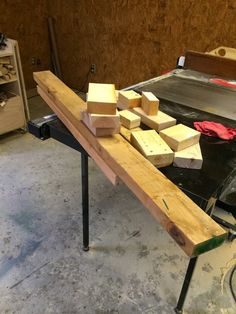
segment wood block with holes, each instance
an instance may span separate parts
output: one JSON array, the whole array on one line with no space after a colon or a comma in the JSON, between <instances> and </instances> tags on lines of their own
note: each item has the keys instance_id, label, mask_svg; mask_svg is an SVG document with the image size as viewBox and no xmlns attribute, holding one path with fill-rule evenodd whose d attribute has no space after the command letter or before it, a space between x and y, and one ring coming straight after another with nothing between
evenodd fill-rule
<instances>
[{"instance_id":1,"label":"wood block with holes","mask_svg":"<svg viewBox=\"0 0 236 314\"><path fill-rule=\"evenodd\" d=\"M164 113L159 110L157 115L149 116L144 112L142 108L133 108L132 111L133 112L141 117L141 122L151 128L159 132L159 131L174 125L176 124L176 119Z\"/></svg>"},{"instance_id":2,"label":"wood block with holes","mask_svg":"<svg viewBox=\"0 0 236 314\"><path fill-rule=\"evenodd\" d=\"M118 127L114 128L96 128L91 125L88 112L84 111L85 112L81 112L82 118L83 123L87 126L90 131L97 137L106 136L108 136L119 133L120 129L120 124Z\"/></svg>"},{"instance_id":3,"label":"wood block with holes","mask_svg":"<svg viewBox=\"0 0 236 314\"><path fill-rule=\"evenodd\" d=\"M141 105L144 112L148 115L157 115L159 107L159 99L151 92L142 92L142 103Z\"/></svg>"},{"instance_id":4,"label":"wood block with holes","mask_svg":"<svg viewBox=\"0 0 236 314\"><path fill-rule=\"evenodd\" d=\"M128 90L130 91L119 91L117 105L119 109L127 109L141 106L141 102L142 96L134 91L132 90Z\"/></svg>"},{"instance_id":5,"label":"wood block with holes","mask_svg":"<svg viewBox=\"0 0 236 314\"><path fill-rule=\"evenodd\" d=\"M137 115L128 110L123 110L119 112L120 117L120 121L122 125L129 129L135 128L140 126L141 120L141 118Z\"/></svg>"},{"instance_id":6,"label":"wood block with holes","mask_svg":"<svg viewBox=\"0 0 236 314\"><path fill-rule=\"evenodd\" d=\"M200 138L201 133L193 129L182 124L178 124L176 125L171 127L164 130L160 131L160 135L166 142L174 151L179 151L184 149L190 146L198 143Z\"/></svg>"},{"instance_id":7,"label":"wood block with holes","mask_svg":"<svg viewBox=\"0 0 236 314\"><path fill-rule=\"evenodd\" d=\"M128 129L125 127L121 125L120 128L120 134L129 142L131 142L131 136L132 132L141 131L143 130L139 127L134 128L132 129Z\"/></svg>"},{"instance_id":8,"label":"wood block with holes","mask_svg":"<svg viewBox=\"0 0 236 314\"><path fill-rule=\"evenodd\" d=\"M174 157L173 165L177 167L183 168L196 169L201 169L202 167L203 160L202 158L201 149L199 143L196 144L177 152L175 152Z\"/></svg>"},{"instance_id":9,"label":"wood block with holes","mask_svg":"<svg viewBox=\"0 0 236 314\"><path fill-rule=\"evenodd\" d=\"M120 117L118 112L117 110L115 115L110 115L96 114L90 113L88 114L91 126L95 128L118 128L120 124Z\"/></svg>"},{"instance_id":10,"label":"wood block with holes","mask_svg":"<svg viewBox=\"0 0 236 314\"><path fill-rule=\"evenodd\" d=\"M116 106L117 102L116 99L115 86L116 85L112 84L111 84L89 83L89 86L87 98L87 110L89 113L102 114L115 115L116 113Z\"/></svg>"},{"instance_id":11,"label":"wood block with holes","mask_svg":"<svg viewBox=\"0 0 236 314\"><path fill-rule=\"evenodd\" d=\"M172 151L162 138L158 135L156 131L152 130L147 130L143 131L139 131L131 133L131 142L134 147L139 150L141 154L145 156L150 162L159 168L160 167L168 166L169 165L173 162L174 154Z\"/></svg>"}]
</instances>

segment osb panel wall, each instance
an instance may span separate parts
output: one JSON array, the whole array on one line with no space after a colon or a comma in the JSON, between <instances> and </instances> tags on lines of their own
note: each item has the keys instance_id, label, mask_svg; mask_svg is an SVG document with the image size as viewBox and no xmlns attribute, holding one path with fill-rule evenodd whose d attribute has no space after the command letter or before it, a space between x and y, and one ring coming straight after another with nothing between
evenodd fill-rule
<instances>
[{"instance_id":1,"label":"osb panel wall","mask_svg":"<svg viewBox=\"0 0 236 314\"><path fill-rule=\"evenodd\" d=\"M19 41L26 84L28 88L33 86L32 71L49 68L49 49L46 17L50 15L54 17L60 57L65 82L73 87L86 89L87 81L104 82L113 82L120 88L158 75L164 70L173 68L178 56L188 49L203 51L213 49L220 45L236 46L236 0L97 0L24 0L0 0L1 15L0 24L0 31ZM40 58L42 65L38 67L30 65L33 56ZM91 62L97 65L97 74L88 74Z\"/></svg>"},{"instance_id":2,"label":"osb panel wall","mask_svg":"<svg viewBox=\"0 0 236 314\"><path fill-rule=\"evenodd\" d=\"M5 0L0 0L0 31L6 34L10 38L16 39L19 43L21 57L26 87L31 88L35 85L32 78L32 72L35 71L49 68L49 49L48 44L47 21L46 17L48 13L47 0ZM31 65L31 57L39 58L41 61L41 65Z\"/></svg>"},{"instance_id":3,"label":"osb panel wall","mask_svg":"<svg viewBox=\"0 0 236 314\"><path fill-rule=\"evenodd\" d=\"M230 0L138 0L74 0L65 1L55 0L50 2L50 11L56 22L57 34L60 34L59 51L65 81L78 89L86 86L86 80L97 82L114 82L120 88L150 78L159 74L164 70L173 68L178 56L188 49L203 51L213 49L220 45L236 46L236 25L235 21L236 11L236 0ZM87 75L91 63L95 63L97 67L97 73Z\"/></svg>"}]
</instances>

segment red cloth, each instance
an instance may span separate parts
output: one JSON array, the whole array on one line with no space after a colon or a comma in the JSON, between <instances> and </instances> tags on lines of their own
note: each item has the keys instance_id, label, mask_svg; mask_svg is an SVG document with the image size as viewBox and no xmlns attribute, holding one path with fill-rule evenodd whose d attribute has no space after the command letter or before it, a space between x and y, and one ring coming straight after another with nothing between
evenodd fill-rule
<instances>
[{"instance_id":1,"label":"red cloth","mask_svg":"<svg viewBox=\"0 0 236 314\"><path fill-rule=\"evenodd\" d=\"M234 81L230 81L224 80L222 79L215 78L208 80L212 83L214 83L218 85L229 87L236 88L236 82Z\"/></svg>"},{"instance_id":2,"label":"red cloth","mask_svg":"<svg viewBox=\"0 0 236 314\"><path fill-rule=\"evenodd\" d=\"M236 135L236 129L227 127L219 123L207 121L202 121L204 122L194 122L194 127L199 131L204 134L209 136L216 137L220 138L224 140L229 140L233 139Z\"/></svg>"}]
</instances>

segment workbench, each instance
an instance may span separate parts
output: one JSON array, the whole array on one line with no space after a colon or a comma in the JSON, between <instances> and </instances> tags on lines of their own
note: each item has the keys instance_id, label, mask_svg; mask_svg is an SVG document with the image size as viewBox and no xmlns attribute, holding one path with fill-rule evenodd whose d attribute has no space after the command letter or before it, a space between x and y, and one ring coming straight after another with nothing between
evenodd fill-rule
<instances>
[{"instance_id":1,"label":"workbench","mask_svg":"<svg viewBox=\"0 0 236 314\"><path fill-rule=\"evenodd\" d=\"M236 140L225 141L215 138L202 135L200 141L203 158L203 166L201 170L195 170L178 168L171 166L160 169L162 173L182 190L200 207L210 215L213 215L214 206L224 190L224 198L227 204L227 194L232 198L232 186L236 184L235 180L236 176ZM30 133L43 140L52 138L80 152L81 156L82 192L83 232L83 247L86 252L89 248L89 196L88 173L88 154L55 114L50 116L45 117L29 122L28 127ZM223 117L211 112L211 109L206 111L194 104L195 108L191 107L180 101L180 103L166 98L169 97L160 96L159 89L160 81L162 85L162 79L173 78L168 74L133 86L126 89L133 89L138 92L145 91L151 91L159 97L160 101L160 110L176 118L178 123L182 123L193 128L193 121L213 121L223 123L224 125L236 128L236 119L229 119L229 117ZM190 259L177 305L175 309L176 313L182 313L183 306L198 257L197 256ZM226 223L226 226L235 231L235 226ZM217 89L219 93L223 87L214 86L211 88ZM228 201L228 206L235 206ZM233 90L229 90L230 96ZM235 96L236 100L236 93L234 90Z\"/></svg>"}]
</instances>

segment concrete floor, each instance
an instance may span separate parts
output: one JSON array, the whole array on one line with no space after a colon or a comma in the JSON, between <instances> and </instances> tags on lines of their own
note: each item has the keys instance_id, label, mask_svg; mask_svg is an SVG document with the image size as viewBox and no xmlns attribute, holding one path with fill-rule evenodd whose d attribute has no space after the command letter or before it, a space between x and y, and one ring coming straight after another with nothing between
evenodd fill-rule
<instances>
[{"instance_id":1,"label":"concrete floor","mask_svg":"<svg viewBox=\"0 0 236 314\"><path fill-rule=\"evenodd\" d=\"M123 184L114 188L91 160L90 165L90 228L91 248L89 252L82 252L81 203L80 158L79 153L53 140L41 141L28 134L21 135L16 132L0 138L0 171L1 175L0 188L1 203L0 220L0 313L59 313L112 314L153 313L168 314L173 313L184 277L188 259L182 251L133 195ZM184 313L194 314L217 313L236 314L236 308L228 286L228 271L236 259L236 240L203 255L199 259L186 302ZM51 112L39 98L30 99L32 118Z\"/></svg>"}]
</instances>

